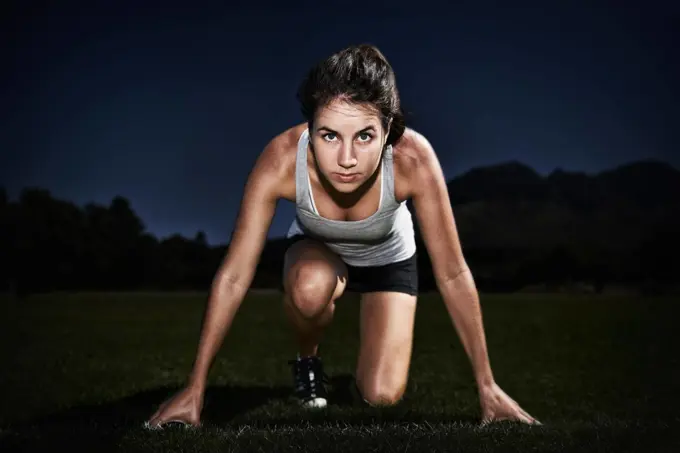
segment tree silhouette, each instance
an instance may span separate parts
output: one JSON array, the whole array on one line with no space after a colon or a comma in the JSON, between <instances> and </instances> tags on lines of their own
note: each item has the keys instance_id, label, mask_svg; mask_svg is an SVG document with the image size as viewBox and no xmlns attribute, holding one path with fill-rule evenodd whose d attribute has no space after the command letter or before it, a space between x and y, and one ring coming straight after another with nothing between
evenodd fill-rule
<instances>
[{"instance_id":1,"label":"tree silhouette","mask_svg":"<svg viewBox=\"0 0 680 453\"><path fill-rule=\"evenodd\" d=\"M664 163L643 160L593 175L556 170L544 178L518 161L475 169L449 182L448 187L464 252L475 276L475 282L482 291L514 291L530 285L560 288L576 283L590 284L597 292L610 284L636 285L647 292L658 292L675 282L680 274L680 238L680 172ZM22 295L32 292L60 290L133 290L137 289L186 290L207 290L229 245L210 246L204 232L198 230L192 239L176 235L160 240L149 232L126 198L117 195L108 205L92 203L79 207L67 201L55 199L47 189L28 187L21 191L17 201L10 200L6 190L0 187L0 246L2 250L0 288ZM284 254L287 246L286 239L273 239L266 244L253 284L255 288L280 288ZM436 289L430 261L415 222L421 290Z\"/></svg>"},{"instance_id":2,"label":"tree silhouette","mask_svg":"<svg viewBox=\"0 0 680 453\"><path fill-rule=\"evenodd\" d=\"M0 291L6 291L10 290L10 277L9 279L10 266L14 259L13 245L14 243L13 239L10 235L10 225L14 224L13 218L11 219L9 199L6 189L0 185L0 250L2 250L2 254L0 254Z\"/></svg>"}]
</instances>

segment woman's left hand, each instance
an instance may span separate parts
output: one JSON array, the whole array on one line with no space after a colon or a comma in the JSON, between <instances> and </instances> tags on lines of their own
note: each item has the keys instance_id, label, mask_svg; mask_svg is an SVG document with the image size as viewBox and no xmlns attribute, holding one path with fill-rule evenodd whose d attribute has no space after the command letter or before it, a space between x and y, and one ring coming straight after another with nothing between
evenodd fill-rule
<instances>
[{"instance_id":1,"label":"woman's left hand","mask_svg":"<svg viewBox=\"0 0 680 453\"><path fill-rule=\"evenodd\" d=\"M479 387L479 395L482 413L482 425L486 425L495 421L507 420L518 421L528 424L537 425L542 425L539 421L527 413L495 383Z\"/></svg>"}]
</instances>

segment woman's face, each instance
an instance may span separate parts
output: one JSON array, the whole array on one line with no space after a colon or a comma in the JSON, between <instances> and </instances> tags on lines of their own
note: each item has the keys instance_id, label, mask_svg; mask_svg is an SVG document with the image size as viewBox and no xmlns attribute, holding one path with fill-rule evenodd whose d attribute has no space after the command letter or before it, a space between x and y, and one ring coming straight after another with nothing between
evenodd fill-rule
<instances>
[{"instance_id":1,"label":"woman's face","mask_svg":"<svg viewBox=\"0 0 680 453\"><path fill-rule=\"evenodd\" d=\"M310 139L318 167L323 176L338 192L347 193L354 191L372 176L380 163L382 151L389 132L383 129L378 110L370 106L354 104L339 98L317 112L313 122L313 128L310 132Z\"/></svg>"}]
</instances>

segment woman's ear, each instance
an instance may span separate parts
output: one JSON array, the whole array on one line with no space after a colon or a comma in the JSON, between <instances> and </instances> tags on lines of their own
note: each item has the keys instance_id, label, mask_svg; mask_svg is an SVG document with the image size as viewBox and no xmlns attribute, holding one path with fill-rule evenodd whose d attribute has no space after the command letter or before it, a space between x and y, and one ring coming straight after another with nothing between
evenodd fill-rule
<instances>
[{"instance_id":1,"label":"woman's ear","mask_svg":"<svg viewBox=\"0 0 680 453\"><path fill-rule=\"evenodd\" d=\"M385 147L388 139L391 127L392 121L392 117L390 117L387 124L386 131L384 138L383 148L384 147Z\"/></svg>"}]
</instances>

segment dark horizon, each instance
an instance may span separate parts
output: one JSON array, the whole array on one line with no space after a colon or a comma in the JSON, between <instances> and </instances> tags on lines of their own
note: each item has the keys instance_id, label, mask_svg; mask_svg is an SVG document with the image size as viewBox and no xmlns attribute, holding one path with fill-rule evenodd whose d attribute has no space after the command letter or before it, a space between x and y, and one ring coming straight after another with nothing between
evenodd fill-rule
<instances>
[{"instance_id":1,"label":"dark horizon","mask_svg":"<svg viewBox=\"0 0 680 453\"><path fill-rule=\"evenodd\" d=\"M160 241L166 240L175 237L181 237L191 240L199 234L204 235L208 246L218 248L228 246L228 241L215 242L210 240L205 230L200 228L193 232L186 233L178 231L169 233L161 236L150 230L144 218L137 210L133 200L124 193L116 194L109 200L97 201L91 200L80 203L60 197L47 187L33 186L21 187L14 195L7 192L7 202L17 203L22 191L30 189L47 190L54 199L74 204L81 209L90 204L106 207L110 206L114 199L122 198L130 202L130 207L137 214L145 229L145 233L150 234ZM538 175L543 181L558 172L574 175L585 176L593 178L603 174L616 171L622 168L645 163L650 163L670 167L674 170L680 172L680 167L674 165L670 162L652 158L624 162L598 171L571 171L562 169L558 167L547 173L541 173L527 164L516 160L504 161L485 166L473 167L447 180L447 184L450 185L462 177L478 171L486 171L490 169L516 165L530 169ZM282 199L277 208L275 218L284 222L288 219L292 220L294 213L294 204ZM271 228L267 240L275 240L285 238L285 233L273 234ZM456 199L450 200L454 206L458 204ZM0 190L7 190L0 184ZM287 216L282 220L283 215ZM287 211L283 214L282 211Z\"/></svg>"},{"instance_id":2,"label":"dark horizon","mask_svg":"<svg viewBox=\"0 0 680 453\"><path fill-rule=\"evenodd\" d=\"M448 189L456 217L456 227L467 261L475 275L476 287L485 292L512 292L538 285L557 290L561 287L578 291L601 292L606 288L626 285L647 293L672 290L674 282L677 288L680 217L680 171L660 161L639 161L593 176L563 173L547 178L518 163L480 169L449 181ZM129 199L119 197L104 205L77 206L72 202L56 199L44 189L26 190L19 201L7 203L5 192L0 189L0 249L7 250L1 263L0 290L7 289L20 295L57 290L157 290L207 289L225 255L227 243L211 245L202 234L160 237L144 229L144 217ZM280 287L284 253L290 241L270 236L261 255L252 288L274 289ZM422 240L416 216L414 220L420 291L430 291L436 288L426 245Z\"/></svg>"}]
</instances>

